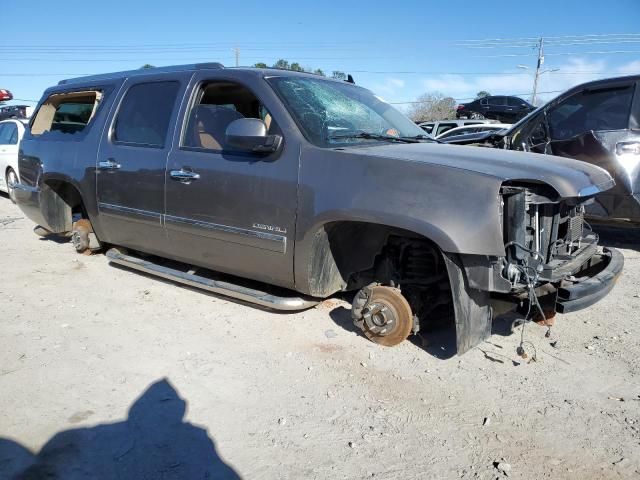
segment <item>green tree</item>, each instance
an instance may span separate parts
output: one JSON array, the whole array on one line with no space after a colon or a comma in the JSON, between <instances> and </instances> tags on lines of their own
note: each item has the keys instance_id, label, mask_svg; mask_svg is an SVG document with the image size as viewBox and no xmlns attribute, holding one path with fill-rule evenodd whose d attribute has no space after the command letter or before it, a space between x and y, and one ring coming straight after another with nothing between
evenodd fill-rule
<instances>
[{"instance_id":1,"label":"green tree","mask_svg":"<svg viewBox=\"0 0 640 480\"><path fill-rule=\"evenodd\" d=\"M140 69L144 69L155 68L155 66L147 63L140 67Z\"/></svg>"},{"instance_id":2,"label":"green tree","mask_svg":"<svg viewBox=\"0 0 640 480\"><path fill-rule=\"evenodd\" d=\"M305 69L297 62L293 62L292 64L291 62L289 69L293 71L301 72L305 72Z\"/></svg>"},{"instance_id":3,"label":"green tree","mask_svg":"<svg viewBox=\"0 0 640 480\"><path fill-rule=\"evenodd\" d=\"M290 65L288 61L283 59L279 59L278 61L274 63L273 68L282 69L289 69L290 67Z\"/></svg>"},{"instance_id":4,"label":"green tree","mask_svg":"<svg viewBox=\"0 0 640 480\"><path fill-rule=\"evenodd\" d=\"M483 90L481 91L479 91L476 95L476 99L486 97L492 95L488 92Z\"/></svg>"},{"instance_id":5,"label":"green tree","mask_svg":"<svg viewBox=\"0 0 640 480\"><path fill-rule=\"evenodd\" d=\"M314 74L322 76L325 76L325 74L322 69L318 68L313 71Z\"/></svg>"},{"instance_id":6,"label":"green tree","mask_svg":"<svg viewBox=\"0 0 640 480\"><path fill-rule=\"evenodd\" d=\"M255 68L268 68L268 65L266 63L262 62L259 62L255 64L252 66Z\"/></svg>"},{"instance_id":7,"label":"green tree","mask_svg":"<svg viewBox=\"0 0 640 480\"><path fill-rule=\"evenodd\" d=\"M333 79L342 80L346 80L347 78L347 76L345 72L339 71L333 71L331 76Z\"/></svg>"}]
</instances>

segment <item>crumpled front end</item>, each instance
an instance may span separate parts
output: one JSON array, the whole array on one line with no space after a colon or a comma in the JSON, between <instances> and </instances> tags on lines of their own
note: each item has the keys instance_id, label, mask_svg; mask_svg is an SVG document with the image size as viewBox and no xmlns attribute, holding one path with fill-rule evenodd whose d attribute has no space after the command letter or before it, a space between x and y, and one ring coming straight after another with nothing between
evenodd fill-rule
<instances>
[{"instance_id":1,"label":"crumpled front end","mask_svg":"<svg viewBox=\"0 0 640 480\"><path fill-rule=\"evenodd\" d=\"M501 188L503 231L505 254L501 257L449 254L447 265L454 296L459 354L485 340L491 334L491 319L506 311L521 308L529 319L536 317L540 319L553 317L557 313L569 313L589 307L606 296L611 290L622 271L624 262L622 255L615 249L598 247L598 237L585 220L585 208L593 201L593 197L560 199L554 198L552 190L541 186L533 187L515 183L507 183Z\"/></svg>"}]
</instances>

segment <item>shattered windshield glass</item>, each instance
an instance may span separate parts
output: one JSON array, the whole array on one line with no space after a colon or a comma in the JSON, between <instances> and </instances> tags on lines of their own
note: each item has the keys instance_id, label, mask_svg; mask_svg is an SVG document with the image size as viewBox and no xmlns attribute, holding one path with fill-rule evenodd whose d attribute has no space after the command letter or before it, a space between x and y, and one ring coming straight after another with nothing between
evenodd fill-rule
<instances>
[{"instance_id":1,"label":"shattered windshield glass","mask_svg":"<svg viewBox=\"0 0 640 480\"><path fill-rule=\"evenodd\" d=\"M424 131L396 109L367 90L349 83L303 77L272 77L268 79L279 94L307 138L316 145L325 147L339 145L377 141L416 141L427 138Z\"/></svg>"}]
</instances>

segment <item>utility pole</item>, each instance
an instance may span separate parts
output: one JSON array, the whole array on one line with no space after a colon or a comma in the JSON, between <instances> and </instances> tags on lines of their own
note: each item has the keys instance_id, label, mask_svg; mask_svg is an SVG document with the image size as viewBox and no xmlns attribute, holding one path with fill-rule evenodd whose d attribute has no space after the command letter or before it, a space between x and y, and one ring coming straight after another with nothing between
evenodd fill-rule
<instances>
[{"instance_id":1,"label":"utility pole","mask_svg":"<svg viewBox=\"0 0 640 480\"><path fill-rule=\"evenodd\" d=\"M538 57L536 70L534 78L533 90L531 100L531 104L535 107L538 83L538 79L540 75L541 68L544 63L543 38L541 37L538 44Z\"/></svg>"},{"instance_id":2,"label":"utility pole","mask_svg":"<svg viewBox=\"0 0 640 480\"><path fill-rule=\"evenodd\" d=\"M238 67L239 67L239 62L240 48L236 47L234 47L233 50L235 53L235 66Z\"/></svg>"}]
</instances>

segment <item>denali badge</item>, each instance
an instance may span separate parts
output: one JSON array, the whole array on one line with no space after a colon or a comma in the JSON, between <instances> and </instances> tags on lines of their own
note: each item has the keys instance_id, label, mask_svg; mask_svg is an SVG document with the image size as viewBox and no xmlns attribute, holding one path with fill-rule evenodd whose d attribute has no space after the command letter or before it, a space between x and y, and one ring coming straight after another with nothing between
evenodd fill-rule
<instances>
[{"instance_id":1,"label":"denali badge","mask_svg":"<svg viewBox=\"0 0 640 480\"><path fill-rule=\"evenodd\" d=\"M286 234L287 230L277 226L265 225L267 224L254 223L252 226L257 229L284 234Z\"/></svg>"}]
</instances>

